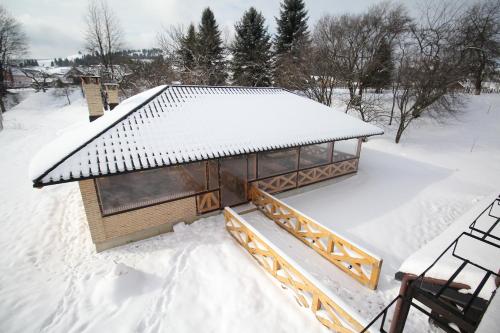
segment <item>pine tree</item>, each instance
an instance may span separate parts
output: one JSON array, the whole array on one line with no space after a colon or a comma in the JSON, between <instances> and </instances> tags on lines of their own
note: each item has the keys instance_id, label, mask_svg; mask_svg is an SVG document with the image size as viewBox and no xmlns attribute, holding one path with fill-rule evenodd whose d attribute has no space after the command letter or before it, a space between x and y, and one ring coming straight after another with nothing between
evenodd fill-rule
<instances>
[{"instance_id":1,"label":"pine tree","mask_svg":"<svg viewBox=\"0 0 500 333\"><path fill-rule=\"evenodd\" d=\"M275 41L275 49L277 54L287 53L295 50L295 46L302 40L309 40L309 33L307 23L308 17L303 0L284 0L282 4L281 3L280 17L276 19L277 23L277 35Z\"/></svg>"},{"instance_id":2,"label":"pine tree","mask_svg":"<svg viewBox=\"0 0 500 333\"><path fill-rule=\"evenodd\" d=\"M212 85L223 85L227 76L224 55L224 49L220 32L212 11L207 7L203 12L201 22L199 25L197 34L199 61L198 65L201 77L201 83Z\"/></svg>"},{"instance_id":3,"label":"pine tree","mask_svg":"<svg viewBox=\"0 0 500 333\"><path fill-rule=\"evenodd\" d=\"M310 43L309 33L307 23L308 17L303 0L284 0L281 4L280 17L276 19L277 23L277 35L274 42L276 55L276 60L275 82L279 85L290 89L299 90L305 89L308 79L308 73L306 57L309 51Z\"/></svg>"},{"instance_id":4,"label":"pine tree","mask_svg":"<svg viewBox=\"0 0 500 333\"><path fill-rule=\"evenodd\" d=\"M271 49L270 36L267 31L267 27L264 26L265 20L261 13L254 8L252 7L244 13L242 18L235 26L235 30L236 34L235 39L231 46L231 50L233 57L231 61L231 69L233 73L233 80L236 85L249 86L268 86L272 84L271 75Z\"/></svg>"},{"instance_id":5,"label":"pine tree","mask_svg":"<svg viewBox=\"0 0 500 333\"><path fill-rule=\"evenodd\" d=\"M363 86L368 87L375 88L377 92L381 92L383 88L390 86L392 79L392 75L394 68L392 57L392 49L390 43L384 39L381 42L373 57L373 59L369 67L366 75L363 81Z\"/></svg>"},{"instance_id":6,"label":"pine tree","mask_svg":"<svg viewBox=\"0 0 500 333\"><path fill-rule=\"evenodd\" d=\"M180 43L180 48L178 53L180 60L180 65L183 67L184 71L190 72L194 70L196 66L197 54L197 41L195 27L191 23L186 34L186 35L181 38Z\"/></svg>"}]
</instances>

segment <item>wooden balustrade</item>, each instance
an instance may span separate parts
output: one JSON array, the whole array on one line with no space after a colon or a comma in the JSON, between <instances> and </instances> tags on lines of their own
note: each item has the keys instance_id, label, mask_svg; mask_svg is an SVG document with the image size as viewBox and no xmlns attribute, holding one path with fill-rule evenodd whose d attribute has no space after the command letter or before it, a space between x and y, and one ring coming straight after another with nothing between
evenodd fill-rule
<instances>
[{"instance_id":1,"label":"wooden balustrade","mask_svg":"<svg viewBox=\"0 0 500 333\"><path fill-rule=\"evenodd\" d=\"M265 270L287 287L294 293L299 303L305 307L310 309L321 323L328 328L337 332L348 333L359 332L363 329L364 325L349 312L353 311L346 309L346 306L342 307L339 303L334 301L334 297L330 296L328 292L322 289L320 283L305 275L297 265L278 249L273 246L270 242L251 226L239 215L227 206L224 210L225 223L228 231L259 263Z\"/></svg>"},{"instance_id":2,"label":"wooden balustrade","mask_svg":"<svg viewBox=\"0 0 500 333\"><path fill-rule=\"evenodd\" d=\"M220 204L219 191L217 190L215 191L209 192L197 195L196 197L197 203L197 210L198 214L201 214L209 212L216 210L220 208Z\"/></svg>"},{"instance_id":3,"label":"wooden balustrade","mask_svg":"<svg viewBox=\"0 0 500 333\"><path fill-rule=\"evenodd\" d=\"M280 192L286 190L294 188L297 186L297 172L293 172L287 174L271 177L252 182L253 185L258 187L270 193Z\"/></svg>"},{"instance_id":4,"label":"wooden balustrade","mask_svg":"<svg viewBox=\"0 0 500 333\"><path fill-rule=\"evenodd\" d=\"M316 167L298 171L298 186L301 186L317 182L323 180L331 178L336 177L357 171L358 165L358 159L353 159L317 167Z\"/></svg>"},{"instance_id":5,"label":"wooden balustrade","mask_svg":"<svg viewBox=\"0 0 500 333\"><path fill-rule=\"evenodd\" d=\"M250 199L266 216L334 264L349 275L364 285L372 289L376 290L381 270L382 260L376 256L371 254L345 239L324 226L291 207L269 194L253 186L249 192Z\"/></svg>"}]
</instances>

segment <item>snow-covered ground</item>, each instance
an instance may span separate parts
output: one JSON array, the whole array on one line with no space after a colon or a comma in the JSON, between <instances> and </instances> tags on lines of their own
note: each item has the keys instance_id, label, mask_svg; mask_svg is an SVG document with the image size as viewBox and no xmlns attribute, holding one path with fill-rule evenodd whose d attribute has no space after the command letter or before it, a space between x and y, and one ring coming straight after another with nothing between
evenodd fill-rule
<instances>
[{"instance_id":1,"label":"snow-covered ground","mask_svg":"<svg viewBox=\"0 0 500 333\"><path fill-rule=\"evenodd\" d=\"M77 185L72 183L33 189L28 176L29 159L48 141L88 121L85 103L77 89L71 96L72 105L66 105L66 98L47 93L33 93L4 115L5 130L0 133L0 221L2 228L0 235L0 332L135 332L327 332L308 311L300 306L226 233L221 215L200 220L189 226L179 225L174 232L96 254L91 242ZM369 320L398 293L399 283L392 278L404 260L440 233L481 199L500 193L500 94L471 96L463 114L442 124L429 119L421 119L410 129L400 145L394 145L392 130L382 137L372 138L363 148L359 172L353 176L340 179L284 196L286 202L380 256L384 259L379 289L373 292L359 285L359 292L342 290L342 283L337 283L339 294L351 293L344 301ZM407 327L410 332L426 332L428 325L422 317L412 314Z\"/></svg>"}]
</instances>

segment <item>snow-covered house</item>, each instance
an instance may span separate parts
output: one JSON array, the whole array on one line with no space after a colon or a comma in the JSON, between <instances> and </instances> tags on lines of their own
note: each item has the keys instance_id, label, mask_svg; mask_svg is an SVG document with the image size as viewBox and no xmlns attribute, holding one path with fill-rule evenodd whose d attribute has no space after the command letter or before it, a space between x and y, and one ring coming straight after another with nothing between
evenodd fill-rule
<instances>
[{"instance_id":1,"label":"snow-covered house","mask_svg":"<svg viewBox=\"0 0 500 333\"><path fill-rule=\"evenodd\" d=\"M57 79L61 80L61 82L68 84L72 84L76 85L80 84L82 75L83 76L85 76L85 73L81 70L76 67L55 67L47 69L47 72L54 76Z\"/></svg>"},{"instance_id":2,"label":"snow-covered house","mask_svg":"<svg viewBox=\"0 0 500 333\"><path fill-rule=\"evenodd\" d=\"M32 83L32 79L27 76L26 75L22 70L17 67L11 66L13 67L8 67L8 69L4 71L4 83L7 88L25 88L30 87Z\"/></svg>"},{"instance_id":3,"label":"snow-covered house","mask_svg":"<svg viewBox=\"0 0 500 333\"><path fill-rule=\"evenodd\" d=\"M357 172L363 138L384 133L380 128L280 88L212 87L190 86L160 86L125 100L114 109L77 131L73 131L45 147L34 159L30 168L30 175L35 187L78 181L93 241L98 251L131 241L149 237L172 229L173 224L180 221L190 222L207 213L247 202L249 188L253 185L272 193L288 190L351 173Z\"/></svg>"}]
</instances>

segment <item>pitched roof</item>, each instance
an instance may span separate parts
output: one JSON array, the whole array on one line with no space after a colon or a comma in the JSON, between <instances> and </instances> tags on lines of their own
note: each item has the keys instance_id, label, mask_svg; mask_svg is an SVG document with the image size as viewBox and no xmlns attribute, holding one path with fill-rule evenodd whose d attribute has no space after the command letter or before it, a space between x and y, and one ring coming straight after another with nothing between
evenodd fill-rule
<instances>
[{"instance_id":1,"label":"pitched roof","mask_svg":"<svg viewBox=\"0 0 500 333\"><path fill-rule=\"evenodd\" d=\"M36 186L146 169L245 153L344 139L382 134L382 130L377 127L309 99L279 88L211 87L189 86L160 86L125 100L112 111L76 131L63 136L48 145L35 156L30 167L30 177Z\"/></svg>"}]
</instances>

